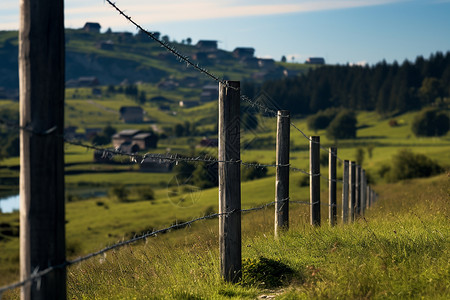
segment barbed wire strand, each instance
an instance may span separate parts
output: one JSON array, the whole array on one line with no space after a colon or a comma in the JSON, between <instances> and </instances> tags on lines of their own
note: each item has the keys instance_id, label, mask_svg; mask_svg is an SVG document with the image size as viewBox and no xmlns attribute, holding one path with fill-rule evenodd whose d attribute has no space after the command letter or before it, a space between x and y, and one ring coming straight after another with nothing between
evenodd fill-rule
<instances>
[{"instance_id":1,"label":"barbed wire strand","mask_svg":"<svg viewBox=\"0 0 450 300\"><path fill-rule=\"evenodd\" d=\"M229 212L221 213L215 213L201 217L196 218L190 221L174 224L168 227L143 234L128 240L119 242L110 246L104 248L100 250L72 260L68 260L61 264L49 267L41 271L35 270L31 276L25 279L0 288L0 295L9 290L21 287L27 284L38 280L47 274L54 270L77 264L103 254L110 251L136 242L151 237L168 232L175 229L179 229L187 227L201 220L212 219L222 216L228 216L239 211L245 213L262 210L277 203L277 201L273 201L256 207L245 209L236 209ZM288 201L291 203L306 204L312 205L308 202L304 201L289 201L288 197L279 201L283 203ZM318 202L312 203L313 204L317 204Z\"/></svg>"},{"instance_id":2,"label":"barbed wire strand","mask_svg":"<svg viewBox=\"0 0 450 300\"><path fill-rule=\"evenodd\" d=\"M111 6L121 15L126 19L138 29L140 30L152 39L158 43L170 53L172 53L180 62L184 62L188 66L190 66L214 80L214 81L219 82L225 85L229 88L236 88L229 86L227 82L221 79L217 76L202 67L197 63L192 62L188 57L182 54L176 49L168 43L163 41L159 39L153 34L145 29L140 25L136 22L128 15L111 1L107 0L105 1Z\"/></svg>"},{"instance_id":3,"label":"barbed wire strand","mask_svg":"<svg viewBox=\"0 0 450 300\"><path fill-rule=\"evenodd\" d=\"M166 42L160 40L153 34L145 29L122 10L112 2L110 0L106 0L108 4L112 6L117 12L125 18L137 28L143 32L147 35L152 39L157 42L168 51L181 61L186 63L188 67L191 66L200 72L208 76L215 81L225 85L227 88L231 88L236 90L240 89L231 86L224 80L215 75L204 68L199 66L199 64L193 62L186 56L182 54L174 47L170 45ZM271 109L266 106L251 100L248 96L242 95L241 94L240 99L248 103L266 113L271 113L273 117L277 117L277 111ZM305 137L308 141L314 142L301 130L291 122L290 124ZM324 150L330 153L328 149L321 147L323 151ZM336 156L337 159L343 162L336 154L331 154Z\"/></svg>"}]
</instances>

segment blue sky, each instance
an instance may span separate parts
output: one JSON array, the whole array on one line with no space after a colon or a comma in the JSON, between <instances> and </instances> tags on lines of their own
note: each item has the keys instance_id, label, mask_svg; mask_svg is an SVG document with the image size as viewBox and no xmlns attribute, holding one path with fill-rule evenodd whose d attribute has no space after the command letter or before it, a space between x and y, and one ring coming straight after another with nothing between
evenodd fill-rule
<instances>
[{"instance_id":1,"label":"blue sky","mask_svg":"<svg viewBox=\"0 0 450 300\"><path fill-rule=\"evenodd\" d=\"M426 57L437 51L450 52L450 0L258 0L115 0L116 5L122 9L145 28L151 31L158 31L178 41L191 37L194 43L200 39L213 39L219 41L219 47L226 50L232 50L236 47L255 47L257 57L271 57L279 61L283 54L291 61L302 62L309 56L320 56L325 58L328 64L365 63L374 64L384 59L389 62L396 60L400 62L406 59L413 60L419 55ZM136 32L135 28L120 16L104 0L65 0L65 26L71 28L78 28L83 26L85 22L100 22L103 31L109 27L114 31L127 31ZM19 28L19 0L0 0L0 30L10 30Z\"/></svg>"}]
</instances>

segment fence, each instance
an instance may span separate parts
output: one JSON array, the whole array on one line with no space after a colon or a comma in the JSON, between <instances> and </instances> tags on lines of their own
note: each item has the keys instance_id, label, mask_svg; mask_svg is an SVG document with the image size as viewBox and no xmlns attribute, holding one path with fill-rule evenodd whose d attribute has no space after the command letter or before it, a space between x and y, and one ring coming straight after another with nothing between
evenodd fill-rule
<instances>
[{"instance_id":1,"label":"fence","mask_svg":"<svg viewBox=\"0 0 450 300\"><path fill-rule=\"evenodd\" d=\"M225 81L191 61L168 44L158 39L135 22L113 3L106 0L121 15L187 65L204 74L219 84L219 121L218 134L219 138L218 159L205 156L187 157L176 154L132 154L101 148L65 138L62 130L64 123L61 110L64 104L64 84L61 80L61 68L64 50L63 25L58 17L59 22L52 27L55 32L45 37L30 30L30 24L21 24L21 43L29 45L20 47L21 91L21 121L19 126L10 123L6 120L0 120L1 125L21 131L21 231L20 235L21 251L21 281L0 288L0 296L6 291L21 287L22 299L62 299L66 297L66 267L76 264L117 248L175 229L184 227L205 219L219 218L220 256L221 275L226 281L235 282L241 278L241 213L261 210L269 206L275 206L275 238L289 228L289 203L306 204L310 206L310 222L312 226L321 226L320 182L323 178L328 184L328 218L330 226L336 226L338 217L337 206L337 183L342 184L342 205L341 218L343 224L353 222L377 201L377 195L367 182L364 170L354 162L339 158L337 148L327 149L320 145L320 136L308 136L291 121L289 111L281 110L277 111L240 94L240 83L236 81ZM219 192L219 212L144 234L113 245L74 260L66 260L65 253L64 210L64 143L80 146L89 149L103 152L103 156L111 159L117 155L129 157L132 162L141 163L148 157L164 162L205 162L218 164ZM277 121L276 164L244 163L240 157L240 102L244 102ZM241 209L241 187L240 172L241 166L256 168L265 167L276 167L275 186L275 201L248 209ZM309 142L309 172L290 165L290 131L291 127ZM290 201L289 182L290 171L307 174L310 179L310 202ZM49 52L41 51L30 54L33 45L42 44L42 38L59 46L57 55L48 56ZM54 15L30 10L29 0L22 8L22 15L36 14L40 21L32 25L39 27L46 20L56 21ZM320 150L328 152L328 178L320 173ZM48 75L44 89L30 84L43 74ZM342 181L337 179L337 160L343 163ZM42 60L56 70L50 75L42 67ZM49 267L39 271L45 264ZM59 2L55 0L49 7Z\"/></svg>"}]
</instances>

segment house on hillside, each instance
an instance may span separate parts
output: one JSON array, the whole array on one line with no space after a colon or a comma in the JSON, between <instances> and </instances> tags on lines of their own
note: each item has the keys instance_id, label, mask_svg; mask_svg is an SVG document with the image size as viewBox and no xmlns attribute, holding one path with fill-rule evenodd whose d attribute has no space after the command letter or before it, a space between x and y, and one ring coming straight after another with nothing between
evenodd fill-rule
<instances>
[{"instance_id":1,"label":"house on hillside","mask_svg":"<svg viewBox=\"0 0 450 300\"><path fill-rule=\"evenodd\" d=\"M215 40L199 40L196 45L197 49L198 48L202 51L208 52L212 52L217 51L218 47L218 42Z\"/></svg>"},{"instance_id":2,"label":"house on hillside","mask_svg":"<svg viewBox=\"0 0 450 300\"><path fill-rule=\"evenodd\" d=\"M139 30L135 37L141 42L152 42L154 41L151 37L147 35L147 33L141 30ZM160 39L160 32L154 31L156 32L150 32L156 39Z\"/></svg>"},{"instance_id":3,"label":"house on hillside","mask_svg":"<svg viewBox=\"0 0 450 300\"><path fill-rule=\"evenodd\" d=\"M151 132L144 132L140 130L128 129L127 130L123 130L117 133L112 136L112 143L115 148L123 152L128 153L136 153L136 152L148 149L153 149L157 148L158 136Z\"/></svg>"},{"instance_id":4,"label":"house on hillside","mask_svg":"<svg viewBox=\"0 0 450 300\"><path fill-rule=\"evenodd\" d=\"M253 48L242 47L238 47L233 50L233 55L234 57L239 59L248 58L254 57L255 49Z\"/></svg>"},{"instance_id":5,"label":"house on hillside","mask_svg":"<svg viewBox=\"0 0 450 300\"><path fill-rule=\"evenodd\" d=\"M133 136L131 142L135 145L137 145L140 149L144 150L145 149L153 149L157 148L158 136L151 132L142 132L144 133L139 133Z\"/></svg>"},{"instance_id":6,"label":"house on hillside","mask_svg":"<svg viewBox=\"0 0 450 300\"><path fill-rule=\"evenodd\" d=\"M276 67L274 59L266 59L262 58L258 60L258 64L260 68L267 69L274 69Z\"/></svg>"},{"instance_id":7,"label":"house on hillside","mask_svg":"<svg viewBox=\"0 0 450 300\"><path fill-rule=\"evenodd\" d=\"M143 121L143 117L144 113L143 109L139 106L122 106L119 111L120 113L120 118L126 123L142 123Z\"/></svg>"},{"instance_id":8,"label":"house on hillside","mask_svg":"<svg viewBox=\"0 0 450 300\"><path fill-rule=\"evenodd\" d=\"M100 33L101 24L92 22L86 22L83 28L84 31L94 33Z\"/></svg>"},{"instance_id":9,"label":"house on hillside","mask_svg":"<svg viewBox=\"0 0 450 300\"><path fill-rule=\"evenodd\" d=\"M310 57L304 62L307 64L317 64L321 65L325 64L325 62L324 58L320 57Z\"/></svg>"},{"instance_id":10,"label":"house on hillside","mask_svg":"<svg viewBox=\"0 0 450 300\"><path fill-rule=\"evenodd\" d=\"M135 135L142 133L142 131L141 130L127 129L128 130L123 130L117 133L112 136L112 143L115 148L117 148L122 144L126 142L130 142Z\"/></svg>"}]
</instances>

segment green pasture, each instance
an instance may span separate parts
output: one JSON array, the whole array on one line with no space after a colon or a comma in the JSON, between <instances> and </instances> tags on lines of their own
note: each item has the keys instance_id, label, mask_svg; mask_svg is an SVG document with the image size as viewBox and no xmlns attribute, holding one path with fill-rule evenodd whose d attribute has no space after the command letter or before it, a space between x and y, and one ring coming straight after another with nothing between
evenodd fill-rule
<instances>
[{"instance_id":1,"label":"green pasture","mask_svg":"<svg viewBox=\"0 0 450 300\"><path fill-rule=\"evenodd\" d=\"M323 226L314 229L308 225L309 207L291 203L290 231L275 240L273 236L273 208L269 207L258 212L244 213L242 217L243 243L243 259L255 259L262 257L279 260L294 270L294 274L286 279L282 286L267 288L262 281L250 286L238 284L234 285L223 282L219 277L218 230L217 220L202 220L187 228L161 235L108 253L68 269L68 292L71 299L244 299L254 299L263 295L284 299L400 299L447 299L450 294L448 285L450 267L449 262L450 237L448 227L448 179L445 174L434 178L412 180L391 184L384 184L375 187L381 199L367 211L364 219L359 219L353 224L331 228L326 225L326 210L322 215ZM213 212L217 207L217 189L203 191L195 203L181 207L159 195L158 200L118 203L108 198L76 202L67 204L67 244L70 257L101 248L106 244L132 236L137 232L155 229ZM243 207L252 206L269 199L273 191L273 180L268 178L243 184ZM10 242L4 244L5 253L10 252L10 257L2 259L2 281L7 282L16 278L14 267L18 260L17 247ZM2 215L1 221L17 225L17 214ZM17 291L3 295L8 299L15 299L18 295Z\"/></svg>"}]
</instances>

